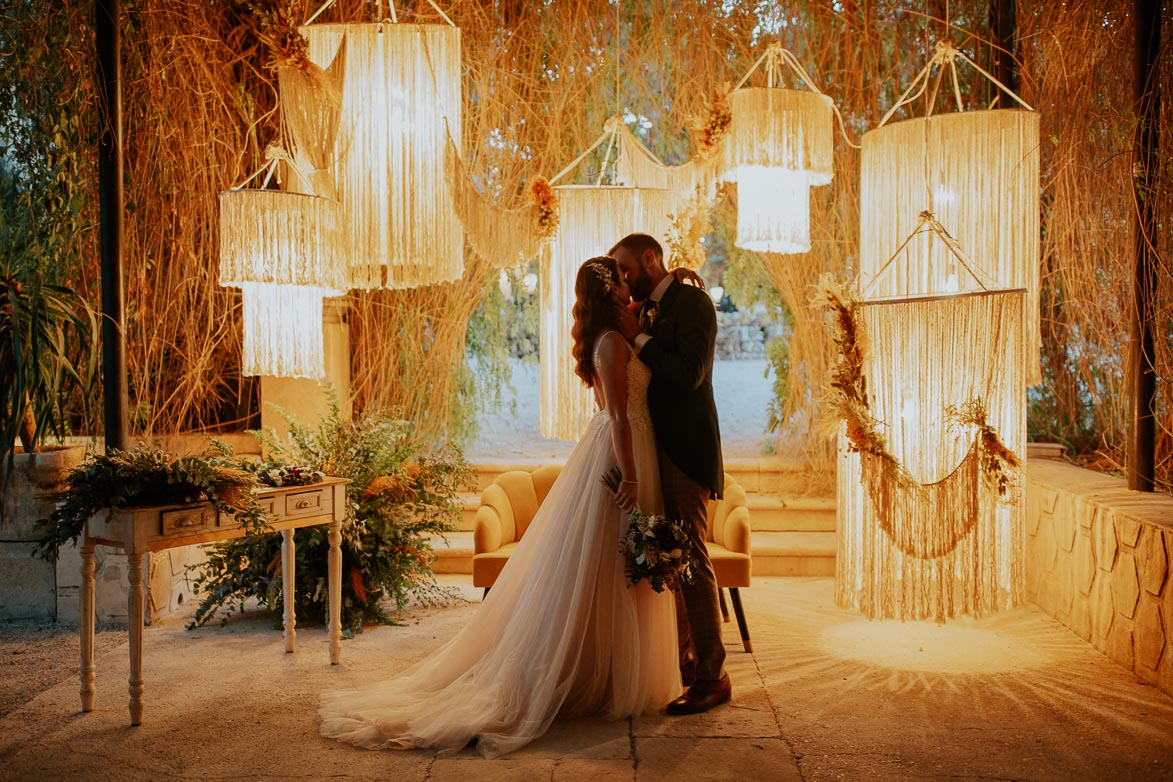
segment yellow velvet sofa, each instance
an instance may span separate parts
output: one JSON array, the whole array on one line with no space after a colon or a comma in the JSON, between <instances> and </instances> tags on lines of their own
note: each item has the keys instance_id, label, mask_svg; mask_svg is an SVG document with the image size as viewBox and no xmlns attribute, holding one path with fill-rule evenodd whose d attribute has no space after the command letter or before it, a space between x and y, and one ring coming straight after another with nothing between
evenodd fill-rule
<instances>
[{"instance_id":1,"label":"yellow velvet sofa","mask_svg":"<svg viewBox=\"0 0 1173 782\"><path fill-rule=\"evenodd\" d=\"M502 473L482 493L475 521L473 567L473 586L483 588L487 594L530 524L561 470L561 465L548 465L532 471L516 470ZM709 502L707 546L719 587L729 589L745 651L752 652L752 646L738 589L750 586L752 565L750 537L750 521L745 491L726 473L724 499ZM727 622L729 618L722 590L720 606Z\"/></svg>"}]
</instances>

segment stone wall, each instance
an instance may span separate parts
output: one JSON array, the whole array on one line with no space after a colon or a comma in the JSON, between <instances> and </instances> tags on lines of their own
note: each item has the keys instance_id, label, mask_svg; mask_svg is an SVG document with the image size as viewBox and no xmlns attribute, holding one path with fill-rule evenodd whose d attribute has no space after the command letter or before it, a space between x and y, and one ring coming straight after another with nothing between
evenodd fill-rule
<instances>
[{"instance_id":1,"label":"stone wall","mask_svg":"<svg viewBox=\"0 0 1173 782\"><path fill-rule=\"evenodd\" d=\"M47 529L38 524L38 520L49 516L56 506L50 493L58 489L69 470L81 463L84 456L84 447L52 447L38 453L34 458L20 450L13 455L13 466L8 485L1 494L3 507L0 511L0 621L53 621L57 616L57 587L55 562L34 553L45 537Z\"/></svg>"},{"instance_id":2,"label":"stone wall","mask_svg":"<svg viewBox=\"0 0 1173 782\"><path fill-rule=\"evenodd\" d=\"M1027 550L1026 597L1142 680L1173 696L1173 580L1169 573L1173 550L1173 495L1129 491L1123 479L1079 468L1059 461L1041 460L1027 463Z\"/></svg>"},{"instance_id":3,"label":"stone wall","mask_svg":"<svg viewBox=\"0 0 1173 782\"><path fill-rule=\"evenodd\" d=\"M715 352L716 358L739 360L765 358L765 343L772 338L782 336L785 332L785 327L782 322L769 318L764 311L747 311L717 312L718 333L716 339Z\"/></svg>"}]
</instances>

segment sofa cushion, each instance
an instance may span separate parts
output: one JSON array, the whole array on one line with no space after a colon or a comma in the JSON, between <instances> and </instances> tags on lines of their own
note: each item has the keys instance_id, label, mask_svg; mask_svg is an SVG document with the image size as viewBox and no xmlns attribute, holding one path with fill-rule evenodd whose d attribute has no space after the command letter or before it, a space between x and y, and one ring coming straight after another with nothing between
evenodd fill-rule
<instances>
[{"instance_id":1,"label":"sofa cushion","mask_svg":"<svg viewBox=\"0 0 1173 782\"><path fill-rule=\"evenodd\" d=\"M473 586L479 588L492 587L511 554L516 550L518 543L514 542L506 544L494 551L474 555L472 565Z\"/></svg>"},{"instance_id":2,"label":"sofa cushion","mask_svg":"<svg viewBox=\"0 0 1173 782\"><path fill-rule=\"evenodd\" d=\"M724 588L737 588L750 586L751 576L751 559L749 555L731 551L723 546L714 542L708 542L706 546L712 563L718 586Z\"/></svg>"},{"instance_id":3,"label":"sofa cushion","mask_svg":"<svg viewBox=\"0 0 1173 782\"><path fill-rule=\"evenodd\" d=\"M533 479L529 472L519 470L504 472L493 483L503 489L512 507L515 529L515 537L502 536L505 541L521 539L532 520L540 503L535 492Z\"/></svg>"}]
</instances>

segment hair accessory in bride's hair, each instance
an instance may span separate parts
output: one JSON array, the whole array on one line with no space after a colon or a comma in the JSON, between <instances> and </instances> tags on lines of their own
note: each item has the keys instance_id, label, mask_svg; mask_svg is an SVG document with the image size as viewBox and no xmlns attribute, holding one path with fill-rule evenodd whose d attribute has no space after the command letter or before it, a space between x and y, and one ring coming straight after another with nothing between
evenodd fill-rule
<instances>
[{"instance_id":1,"label":"hair accessory in bride's hair","mask_svg":"<svg viewBox=\"0 0 1173 782\"><path fill-rule=\"evenodd\" d=\"M611 293L615 287L615 281L609 268L605 265L596 261L588 261L587 266L603 283L603 289L605 293Z\"/></svg>"}]
</instances>

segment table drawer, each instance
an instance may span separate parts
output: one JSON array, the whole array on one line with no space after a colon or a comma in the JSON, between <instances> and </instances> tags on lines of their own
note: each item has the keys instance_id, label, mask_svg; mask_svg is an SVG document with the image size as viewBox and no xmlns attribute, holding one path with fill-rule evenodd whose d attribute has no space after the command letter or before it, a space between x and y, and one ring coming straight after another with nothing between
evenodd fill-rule
<instances>
[{"instance_id":1,"label":"table drawer","mask_svg":"<svg viewBox=\"0 0 1173 782\"><path fill-rule=\"evenodd\" d=\"M258 504L261 510L268 520L272 521L274 516L278 514L277 498L271 497L259 497ZM218 514L217 526L222 527L238 527L240 524L233 515L226 513Z\"/></svg>"},{"instance_id":2,"label":"table drawer","mask_svg":"<svg viewBox=\"0 0 1173 782\"><path fill-rule=\"evenodd\" d=\"M320 514L326 511L329 500L326 489L315 489L285 496L284 517L295 517Z\"/></svg>"},{"instance_id":3,"label":"table drawer","mask_svg":"<svg viewBox=\"0 0 1173 782\"><path fill-rule=\"evenodd\" d=\"M166 536L182 533L186 534L214 527L216 523L217 514L214 508L206 505L202 506L165 511L160 514L160 534Z\"/></svg>"}]
</instances>

